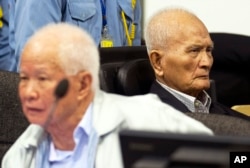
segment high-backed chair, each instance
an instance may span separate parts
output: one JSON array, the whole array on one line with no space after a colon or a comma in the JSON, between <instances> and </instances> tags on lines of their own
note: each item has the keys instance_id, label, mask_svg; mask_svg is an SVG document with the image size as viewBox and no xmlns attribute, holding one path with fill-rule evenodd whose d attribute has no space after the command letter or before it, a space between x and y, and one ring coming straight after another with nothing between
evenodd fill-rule
<instances>
[{"instance_id":1,"label":"high-backed chair","mask_svg":"<svg viewBox=\"0 0 250 168\"><path fill-rule=\"evenodd\" d=\"M26 119L22 113L22 111L20 103L18 96L18 85L19 77L18 73L5 71L0 71L0 161L1 161L4 154L8 149L20 135L26 128L28 125L28 123Z\"/></svg>"},{"instance_id":2,"label":"high-backed chair","mask_svg":"<svg viewBox=\"0 0 250 168\"><path fill-rule=\"evenodd\" d=\"M211 70L210 77L215 80L217 97L219 102L230 107L234 105L242 104L249 104L250 100L250 77L249 73L250 61L250 36L241 35L237 34L221 33L210 33L210 34L215 46L213 51L214 63Z\"/></svg>"},{"instance_id":3,"label":"high-backed chair","mask_svg":"<svg viewBox=\"0 0 250 168\"><path fill-rule=\"evenodd\" d=\"M117 74L120 67L125 63L132 60L142 58L147 58L147 51L145 46L124 46L122 47L101 48L99 48L101 65L100 66L100 71L99 75L100 79L100 88L104 90L111 93L116 93L120 94L121 93L117 86Z\"/></svg>"},{"instance_id":4,"label":"high-backed chair","mask_svg":"<svg viewBox=\"0 0 250 168\"><path fill-rule=\"evenodd\" d=\"M119 68L117 76L117 82L118 86L117 87L121 94L130 96L133 95L138 95L142 94L149 93L150 88L152 83L155 79L155 77L154 72L150 63L149 59L134 59L136 60L132 60L125 63ZM210 87L207 91L210 96L211 96L212 100L212 101L216 102L217 100L216 94L215 81L214 80L210 80Z\"/></svg>"},{"instance_id":5,"label":"high-backed chair","mask_svg":"<svg viewBox=\"0 0 250 168\"><path fill-rule=\"evenodd\" d=\"M99 48L100 57L101 65L108 63L120 62L124 62L129 61L135 59L144 58L148 58L146 47L146 46L142 45L144 46L129 46L113 47L103 48Z\"/></svg>"},{"instance_id":6,"label":"high-backed chair","mask_svg":"<svg viewBox=\"0 0 250 168\"><path fill-rule=\"evenodd\" d=\"M117 75L118 71L120 68L124 63L125 62L113 62L109 63L106 63L101 65L100 70L99 76L100 82L100 88L105 91L111 93L120 93L117 86Z\"/></svg>"},{"instance_id":7,"label":"high-backed chair","mask_svg":"<svg viewBox=\"0 0 250 168\"><path fill-rule=\"evenodd\" d=\"M152 83L155 79L154 72L150 64L149 59L134 59L136 60L129 61L124 64L119 70L117 76L117 82L118 86L117 86L121 94L130 96L135 95L145 94L149 92Z\"/></svg>"}]
</instances>

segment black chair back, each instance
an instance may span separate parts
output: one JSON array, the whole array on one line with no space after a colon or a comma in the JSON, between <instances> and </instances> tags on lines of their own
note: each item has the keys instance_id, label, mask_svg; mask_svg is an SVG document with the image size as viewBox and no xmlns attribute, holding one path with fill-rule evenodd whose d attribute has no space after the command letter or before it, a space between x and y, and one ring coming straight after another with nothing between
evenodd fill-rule
<instances>
[{"instance_id":1,"label":"black chair back","mask_svg":"<svg viewBox=\"0 0 250 168\"><path fill-rule=\"evenodd\" d=\"M20 102L18 95L18 87L19 77L18 73L5 71L0 71L0 161L1 161L4 154L15 141L27 127L28 126L28 122L24 116L22 112L22 110Z\"/></svg>"}]
</instances>

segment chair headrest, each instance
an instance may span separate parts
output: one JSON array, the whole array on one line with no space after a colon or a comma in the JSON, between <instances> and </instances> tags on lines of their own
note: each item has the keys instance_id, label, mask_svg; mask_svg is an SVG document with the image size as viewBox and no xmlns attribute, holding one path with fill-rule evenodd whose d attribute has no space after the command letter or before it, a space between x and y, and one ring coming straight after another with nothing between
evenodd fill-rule
<instances>
[{"instance_id":1,"label":"chair headrest","mask_svg":"<svg viewBox=\"0 0 250 168\"><path fill-rule=\"evenodd\" d=\"M249 66L250 60L250 52L249 48L250 42L250 37L245 35L226 33L210 33L210 35L215 45L215 47L213 51L214 63L212 69L221 69L221 65L223 65L223 69L234 72L237 70L245 69Z\"/></svg>"},{"instance_id":2,"label":"chair headrest","mask_svg":"<svg viewBox=\"0 0 250 168\"><path fill-rule=\"evenodd\" d=\"M117 77L118 87L121 93L121 94L128 95L134 95L145 94L149 92L152 83L155 79L154 72L152 68L148 59L135 59L137 60L133 60L126 63L119 69Z\"/></svg>"}]
</instances>

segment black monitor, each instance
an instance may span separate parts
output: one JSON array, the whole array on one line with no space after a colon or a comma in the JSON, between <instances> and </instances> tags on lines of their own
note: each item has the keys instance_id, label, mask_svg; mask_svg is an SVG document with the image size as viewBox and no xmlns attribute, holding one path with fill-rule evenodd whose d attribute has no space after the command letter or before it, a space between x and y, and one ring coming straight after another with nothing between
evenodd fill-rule
<instances>
[{"instance_id":1,"label":"black monitor","mask_svg":"<svg viewBox=\"0 0 250 168\"><path fill-rule=\"evenodd\" d=\"M121 145L123 161L125 168L229 168L230 162L230 152L250 152L250 137L241 137L217 136L182 134L178 134L158 132L140 131L122 130L119 135ZM250 156L249 159L250 162Z\"/></svg>"}]
</instances>

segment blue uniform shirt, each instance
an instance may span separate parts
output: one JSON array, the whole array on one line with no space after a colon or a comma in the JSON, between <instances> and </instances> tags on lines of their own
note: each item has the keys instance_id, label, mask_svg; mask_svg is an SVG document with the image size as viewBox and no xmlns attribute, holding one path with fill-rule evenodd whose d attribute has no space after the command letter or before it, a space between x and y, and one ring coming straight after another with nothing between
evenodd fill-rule
<instances>
[{"instance_id":1,"label":"blue uniform shirt","mask_svg":"<svg viewBox=\"0 0 250 168\"><path fill-rule=\"evenodd\" d=\"M106 14L108 30L113 40L114 44L114 46L125 46L129 43L127 43L127 39L125 33L124 27L121 16L121 11L123 11L126 17L127 27L128 25L128 30L131 31L131 24L134 23L136 27L135 35L135 39L133 41L133 46L136 46L141 45L141 7L140 0L137 0L135 8L133 9L131 4L131 0L115 0L117 1L111 0L106 0Z\"/></svg>"},{"instance_id":2,"label":"blue uniform shirt","mask_svg":"<svg viewBox=\"0 0 250 168\"><path fill-rule=\"evenodd\" d=\"M48 24L51 23L65 22L76 25L83 28L91 34L98 45L101 38L101 28L102 21L100 8L100 4L99 0L44 0L27 0L23 1L16 1L15 7L12 11L14 16L11 20L15 34L11 34L13 37L11 42L13 45L14 55L16 59L16 70L19 71L19 66L20 56L23 48L28 39L35 31Z\"/></svg>"},{"instance_id":3,"label":"blue uniform shirt","mask_svg":"<svg viewBox=\"0 0 250 168\"><path fill-rule=\"evenodd\" d=\"M13 69L15 58L12 57L10 48L9 43L9 16L8 1L6 0L1 0L0 3L2 16L1 20L0 35L0 70L3 70L12 71Z\"/></svg>"},{"instance_id":4,"label":"blue uniform shirt","mask_svg":"<svg viewBox=\"0 0 250 168\"><path fill-rule=\"evenodd\" d=\"M15 8L12 8L12 12L13 16L10 21L12 26L12 32L16 32L9 34L12 36L10 41L12 49L13 54L16 59L16 64L14 70L19 71L19 66L20 56L23 48L28 39L35 31L44 26L50 23L66 22L72 24L76 25L86 30L92 36L98 46L101 39L102 34L101 34L103 26L102 23L102 13L100 0L31 0L26 0L24 1L16 1ZM141 13L140 1L138 0L135 10L132 10L131 1L129 0L105 0L105 4L107 13L107 25L110 29L110 34L114 42L114 46L122 46L126 45L126 40L125 33L123 25L121 21L121 9L124 10L126 17L128 25L129 27L131 22L137 24L136 38L133 44L136 45L140 45L141 35L140 21Z\"/></svg>"}]
</instances>

